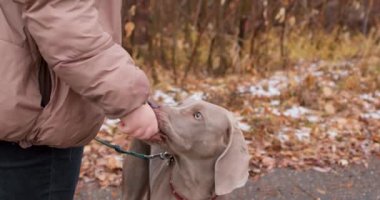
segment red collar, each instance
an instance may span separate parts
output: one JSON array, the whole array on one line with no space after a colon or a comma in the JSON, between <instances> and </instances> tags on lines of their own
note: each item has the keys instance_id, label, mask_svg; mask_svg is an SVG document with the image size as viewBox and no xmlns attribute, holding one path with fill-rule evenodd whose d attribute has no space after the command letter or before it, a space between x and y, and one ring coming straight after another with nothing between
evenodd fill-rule
<instances>
[{"instance_id":1,"label":"red collar","mask_svg":"<svg viewBox=\"0 0 380 200\"><path fill-rule=\"evenodd\" d=\"M175 200L188 200L188 199L179 194L175 189L172 181L172 174L170 174L169 186L170 186L171 191L172 195L177 199ZM216 200L217 196L217 195L214 194L210 199L211 200Z\"/></svg>"}]
</instances>

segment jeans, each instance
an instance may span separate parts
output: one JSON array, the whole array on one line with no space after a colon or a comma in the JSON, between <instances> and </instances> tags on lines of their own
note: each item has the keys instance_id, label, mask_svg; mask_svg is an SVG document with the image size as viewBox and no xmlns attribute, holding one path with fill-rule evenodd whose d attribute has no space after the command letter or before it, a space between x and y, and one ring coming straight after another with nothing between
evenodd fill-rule
<instances>
[{"instance_id":1,"label":"jeans","mask_svg":"<svg viewBox=\"0 0 380 200\"><path fill-rule=\"evenodd\" d=\"M45 146L33 146L23 150L18 144L0 141L0 200L69 200L73 199L74 194L79 174L83 151L83 147L79 147L63 149L52 148Z\"/></svg>"}]
</instances>

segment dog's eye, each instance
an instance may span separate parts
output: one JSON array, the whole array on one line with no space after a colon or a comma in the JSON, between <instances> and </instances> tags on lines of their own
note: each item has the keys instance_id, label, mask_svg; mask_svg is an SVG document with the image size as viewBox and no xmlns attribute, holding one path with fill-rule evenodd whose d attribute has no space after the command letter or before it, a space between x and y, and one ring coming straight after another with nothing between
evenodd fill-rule
<instances>
[{"instance_id":1,"label":"dog's eye","mask_svg":"<svg viewBox=\"0 0 380 200\"><path fill-rule=\"evenodd\" d=\"M193 115L196 120L198 120L202 119L202 114L199 112L195 112Z\"/></svg>"}]
</instances>

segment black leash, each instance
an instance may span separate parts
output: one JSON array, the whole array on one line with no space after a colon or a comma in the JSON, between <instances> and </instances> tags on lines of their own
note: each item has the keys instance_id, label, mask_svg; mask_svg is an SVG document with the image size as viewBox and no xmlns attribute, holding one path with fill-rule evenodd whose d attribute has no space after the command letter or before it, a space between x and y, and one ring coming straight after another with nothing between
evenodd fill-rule
<instances>
[{"instance_id":1,"label":"black leash","mask_svg":"<svg viewBox=\"0 0 380 200\"><path fill-rule=\"evenodd\" d=\"M163 152L156 154L148 155L126 150L122 149L119 145L112 144L109 142L105 140L103 140L97 137L95 137L95 140L101 144L113 149L117 152L123 154L130 155L141 159L145 159L149 160L152 159L159 158L162 160L170 160L172 157L172 155L167 152Z\"/></svg>"}]
</instances>

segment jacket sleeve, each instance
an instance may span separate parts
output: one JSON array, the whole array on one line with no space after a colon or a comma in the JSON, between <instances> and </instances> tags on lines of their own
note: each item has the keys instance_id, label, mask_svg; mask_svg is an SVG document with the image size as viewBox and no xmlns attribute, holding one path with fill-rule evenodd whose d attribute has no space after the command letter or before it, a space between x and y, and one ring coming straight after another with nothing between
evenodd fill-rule
<instances>
[{"instance_id":1,"label":"jacket sleeve","mask_svg":"<svg viewBox=\"0 0 380 200\"><path fill-rule=\"evenodd\" d=\"M111 118L116 118L124 116L141 105L147 100L149 93L149 82L144 72L134 65L133 61L127 52L118 44L114 42L112 37L107 33L99 23L98 12L93 0L35 0L27 1L23 0L23 17L25 21L26 27L34 39L43 57L59 78L66 82L72 89L86 98L94 102L102 108L107 116Z\"/></svg>"}]
</instances>

